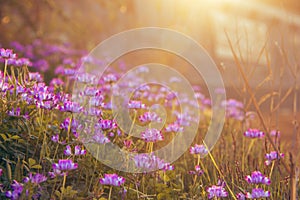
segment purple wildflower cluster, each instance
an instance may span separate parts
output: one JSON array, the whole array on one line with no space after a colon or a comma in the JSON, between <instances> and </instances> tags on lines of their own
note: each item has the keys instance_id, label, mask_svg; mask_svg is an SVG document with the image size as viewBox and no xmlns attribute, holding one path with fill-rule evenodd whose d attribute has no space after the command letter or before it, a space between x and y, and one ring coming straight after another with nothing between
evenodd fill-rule
<instances>
[{"instance_id":1,"label":"purple wildflower cluster","mask_svg":"<svg viewBox=\"0 0 300 200\"><path fill-rule=\"evenodd\" d=\"M270 165L272 161L277 160L278 160L284 157L284 154L283 153L279 153L275 151L272 151L272 152L265 154L266 161L265 162L266 165Z\"/></svg>"},{"instance_id":2,"label":"purple wildflower cluster","mask_svg":"<svg viewBox=\"0 0 300 200\"><path fill-rule=\"evenodd\" d=\"M16 51L20 55L24 56L24 60L18 65L15 65L19 63L13 63L13 65L20 66L22 65L31 66L37 70L43 72L49 71L50 66L56 66L60 63L63 63L63 67L72 67L74 68L80 65L80 61L75 62L67 57L71 57L69 56L76 57L80 57L87 52L72 49L69 45L62 45L48 44L42 41L37 39L31 44L23 45L18 42L12 42L11 45ZM29 63L28 59L31 61Z\"/></svg>"},{"instance_id":3,"label":"purple wildflower cluster","mask_svg":"<svg viewBox=\"0 0 300 200\"><path fill-rule=\"evenodd\" d=\"M6 197L13 200L18 200L20 197L23 191L23 184L18 182L15 180L13 180L13 184L12 182L11 187L12 190L11 191L7 191L6 193Z\"/></svg>"},{"instance_id":4,"label":"purple wildflower cluster","mask_svg":"<svg viewBox=\"0 0 300 200\"><path fill-rule=\"evenodd\" d=\"M143 169L146 171L150 171L155 169L170 170L174 170L174 166L170 165L170 164L165 162L161 159L153 154L137 154L134 158L135 165L139 168Z\"/></svg>"},{"instance_id":5,"label":"purple wildflower cluster","mask_svg":"<svg viewBox=\"0 0 300 200\"><path fill-rule=\"evenodd\" d=\"M104 185L119 186L123 185L125 182L125 178L117 175L118 174L106 174L105 173L104 178L100 178L100 184Z\"/></svg>"},{"instance_id":6,"label":"purple wildflower cluster","mask_svg":"<svg viewBox=\"0 0 300 200\"><path fill-rule=\"evenodd\" d=\"M23 198L23 192L26 199L29 198L29 190L26 184L32 184L38 188L37 193L33 194L32 199L39 199L40 195L40 193L39 193L41 189L40 184L46 181L47 181L47 177L42 174L38 173L35 174L29 173L29 176L24 178L23 181L23 183L21 183L15 180L14 179L11 185L10 184L11 190L6 191L5 196L10 199L15 200L19 200L22 196Z\"/></svg>"},{"instance_id":7,"label":"purple wildflower cluster","mask_svg":"<svg viewBox=\"0 0 300 200\"><path fill-rule=\"evenodd\" d=\"M53 172L49 172L50 177L54 177L58 175L61 176L65 174L67 174L68 171L77 169L78 168L78 164L73 162L71 159L61 159L57 162L59 163L53 163L52 166Z\"/></svg>"},{"instance_id":8,"label":"purple wildflower cluster","mask_svg":"<svg viewBox=\"0 0 300 200\"><path fill-rule=\"evenodd\" d=\"M80 155L84 155L86 154L86 150L82 149L79 145L76 145L74 149L74 153L73 153L71 148L70 145L67 145L65 151L64 149L64 154L68 156L74 155L76 156Z\"/></svg>"},{"instance_id":9,"label":"purple wildflower cluster","mask_svg":"<svg viewBox=\"0 0 300 200\"><path fill-rule=\"evenodd\" d=\"M228 192L225 189L225 185L226 185L224 181L219 180L217 185L213 185L210 187L208 187L206 191L208 192L208 199L217 198L227 197L228 196Z\"/></svg>"},{"instance_id":10,"label":"purple wildflower cluster","mask_svg":"<svg viewBox=\"0 0 300 200\"><path fill-rule=\"evenodd\" d=\"M160 131L154 128L150 129L147 129L143 132L141 134L141 138L146 142L153 142L162 141L164 138Z\"/></svg>"},{"instance_id":11,"label":"purple wildflower cluster","mask_svg":"<svg viewBox=\"0 0 300 200\"><path fill-rule=\"evenodd\" d=\"M253 188L251 194L249 191L246 195L246 198L251 199L265 198L270 197L270 191L264 191L264 189L260 188Z\"/></svg>"},{"instance_id":12,"label":"purple wildflower cluster","mask_svg":"<svg viewBox=\"0 0 300 200\"><path fill-rule=\"evenodd\" d=\"M207 148L203 145L200 145L196 144L196 145L190 148L190 154L199 154L206 155L208 152Z\"/></svg>"},{"instance_id":13,"label":"purple wildflower cluster","mask_svg":"<svg viewBox=\"0 0 300 200\"><path fill-rule=\"evenodd\" d=\"M200 176L204 173L203 170L202 171L199 165L196 165L195 168L195 170L193 170L189 171L189 174Z\"/></svg>"},{"instance_id":14,"label":"purple wildflower cluster","mask_svg":"<svg viewBox=\"0 0 300 200\"><path fill-rule=\"evenodd\" d=\"M139 116L139 121L143 123L154 122L160 122L163 120L154 112L145 112L143 115Z\"/></svg>"},{"instance_id":15,"label":"purple wildflower cluster","mask_svg":"<svg viewBox=\"0 0 300 200\"><path fill-rule=\"evenodd\" d=\"M37 173L34 175L33 176L31 172L29 175L29 177L24 178L23 182L26 183L30 182L35 184L39 184L46 181L47 179L47 177L41 174Z\"/></svg>"},{"instance_id":16,"label":"purple wildflower cluster","mask_svg":"<svg viewBox=\"0 0 300 200\"><path fill-rule=\"evenodd\" d=\"M247 194L242 193L238 193L237 195L237 199L239 200L252 199L265 198L270 197L270 191L265 191L264 189L256 187L257 188L253 188L251 193L249 192L245 193ZM270 185L271 183L270 179L262 174L260 171L255 171L251 173L251 175L246 176L245 179L249 184L256 184Z\"/></svg>"},{"instance_id":17,"label":"purple wildflower cluster","mask_svg":"<svg viewBox=\"0 0 300 200\"><path fill-rule=\"evenodd\" d=\"M250 138L262 138L266 135L265 134L264 132L257 129L248 129L248 130L244 132L244 136Z\"/></svg>"},{"instance_id":18,"label":"purple wildflower cluster","mask_svg":"<svg viewBox=\"0 0 300 200\"><path fill-rule=\"evenodd\" d=\"M245 180L249 183L252 184L261 184L270 185L271 182L269 178L265 176L259 171L255 171L251 173L251 175L246 176Z\"/></svg>"},{"instance_id":19,"label":"purple wildflower cluster","mask_svg":"<svg viewBox=\"0 0 300 200\"><path fill-rule=\"evenodd\" d=\"M238 101L233 99L228 99L230 100L223 101L221 104L222 106L226 108L226 116L230 118L233 118L237 120L241 121L245 118L244 107L243 103L242 103Z\"/></svg>"}]
</instances>

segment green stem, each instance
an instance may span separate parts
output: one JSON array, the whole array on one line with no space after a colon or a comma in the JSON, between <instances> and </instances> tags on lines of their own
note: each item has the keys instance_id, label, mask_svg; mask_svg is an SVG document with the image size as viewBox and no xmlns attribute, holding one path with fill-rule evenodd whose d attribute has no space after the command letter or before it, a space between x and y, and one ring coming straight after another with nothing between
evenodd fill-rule
<instances>
[{"instance_id":1,"label":"green stem","mask_svg":"<svg viewBox=\"0 0 300 200\"><path fill-rule=\"evenodd\" d=\"M5 59L4 71L4 75L2 83L4 83L6 78L7 68L8 61L9 60Z\"/></svg>"},{"instance_id":2,"label":"green stem","mask_svg":"<svg viewBox=\"0 0 300 200\"><path fill-rule=\"evenodd\" d=\"M66 180L66 172L64 173L63 184L61 189L61 193L60 200L64 199L63 198L64 192Z\"/></svg>"},{"instance_id":3,"label":"green stem","mask_svg":"<svg viewBox=\"0 0 300 200\"><path fill-rule=\"evenodd\" d=\"M111 200L112 188L112 186L110 186L109 194L108 199L109 200Z\"/></svg>"}]
</instances>

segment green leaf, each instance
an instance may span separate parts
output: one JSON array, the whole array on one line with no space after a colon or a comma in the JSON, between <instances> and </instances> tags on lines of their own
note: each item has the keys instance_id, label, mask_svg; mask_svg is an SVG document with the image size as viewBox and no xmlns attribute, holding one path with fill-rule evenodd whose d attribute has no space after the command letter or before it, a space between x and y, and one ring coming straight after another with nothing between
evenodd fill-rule
<instances>
[{"instance_id":1,"label":"green leaf","mask_svg":"<svg viewBox=\"0 0 300 200\"><path fill-rule=\"evenodd\" d=\"M34 165L30 168L35 169L42 169L42 166L40 165Z\"/></svg>"},{"instance_id":2,"label":"green leaf","mask_svg":"<svg viewBox=\"0 0 300 200\"><path fill-rule=\"evenodd\" d=\"M5 142L7 140L7 136L5 134L1 133L0 135L3 139Z\"/></svg>"},{"instance_id":3,"label":"green leaf","mask_svg":"<svg viewBox=\"0 0 300 200\"><path fill-rule=\"evenodd\" d=\"M36 161L34 159L30 158L28 160L29 163L29 167L32 168L32 166L36 164Z\"/></svg>"},{"instance_id":4,"label":"green leaf","mask_svg":"<svg viewBox=\"0 0 300 200\"><path fill-rule=\"evenodd\" d=\"M17 135L15 135L9 138L10 139L17 140L21 138Z\"/></svg>"},{"instance_id":5,"label":"green leaf","mask_svg":"<svg viewBox=\"0 0 300 200\"><path fill-rule=\"evenodd\" d=\"M57 197L60 197L61 193L57 190L54 192Z\"/></svg>"}]
</instances>

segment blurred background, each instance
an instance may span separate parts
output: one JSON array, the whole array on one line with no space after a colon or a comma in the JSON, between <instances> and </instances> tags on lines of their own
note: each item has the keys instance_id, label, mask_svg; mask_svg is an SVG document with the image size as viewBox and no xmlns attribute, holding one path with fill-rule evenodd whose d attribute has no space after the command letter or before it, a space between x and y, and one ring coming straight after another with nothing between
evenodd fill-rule
<instances>
[{"instance_id":1,"label":"blurred background","mask_svg":"<svg viewBox=\"0 0 300 200\"><path fill-rule=\"evenodd\" d=\"M102 41L112 35L129 29L148 26L155 26L174 29L190 36L202 45L208 52L222 73L227 90L228 96L250 102L244 83L239 74L236 66L237 60L233 56L230 44L236 53L237 57L243 68L251 85L267 116L270 116L270 110L273 110L269 119L271 128L278 129L283 129L288 138L293 140L293 147L297 146L297 139L299 142L299 130L295 128L300 119L299 110L300 96L298 90L299 86L300 30L300 7L299 0L150 0L116 0L112 1L102 0L21 0L0 0L0 43L2 47L9 47L14 40L24 45L31 44L37 40L52 44L63 44L79 51L83 50L87 52L91 50ZM129 65L135 66L146 61L154 61L180 68L190 81L201 84L201 77L194 76L192 68L189 64L165 52L137 52L137 54L130 53L122 58ZM274 103L274 107L270 108L270 98ZM275 110L276 105L280 105L280 109ZM50 70L57 66L48 66ZM253 109L250 104L248 110Z\"/></svg>"}]
</instances>

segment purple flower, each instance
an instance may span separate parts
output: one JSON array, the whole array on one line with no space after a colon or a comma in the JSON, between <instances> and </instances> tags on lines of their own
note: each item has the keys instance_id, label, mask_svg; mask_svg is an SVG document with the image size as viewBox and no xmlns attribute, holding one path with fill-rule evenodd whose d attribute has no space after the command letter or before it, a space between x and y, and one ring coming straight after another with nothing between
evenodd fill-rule
<instances>
[{"instance_id":1,"label":"purple flower","mask_svg":"<svg viewBox=\"0 0 300 200\"><path fill-rule=\"evenodd\" d=\"M245 194L244 194L240 192L240 194L239 192L236 196L238 200L245 200L246 198Z\"/></svg>"},{"instance_id":2,"label":"purple flower","mask_svg":"<svg viewBox=\"0 0 300 200\"><path fill-rule=\"evenodd\" d=\"M266 166L267 165L271 164L271 161L279 159L284 157L284 154L283 153L279 153L279 155L276 151L272 151L272 152L265 154L265 158L267 159L265 162Z\"/></svg>"},{"instance_id":3,"label":"purple flower","mask_svg":"<svg viewBox=\"0 0 300 200\"><path fill-rule=\"evenodd\" d=\"M211 199L215 197L219 198L223 197L227 197L228 195L228 194L224 187L223 186L219 186L213 185L206 190L208 193L208 199Z\"/></svg>"},{"instance_id":4,"label":"purple flower","mask_svg":"<svg viewBox=\"0 0 300 200\"><path fill-rule=\"evenodd\" d=\"M30 173L28 178L27 176L24 180L25 183L28 183L26 182L31 181L31 183L38 184L39 184L47 180L47 177L42 174L38 173L36 173L33 177L32 173Z\"/></svg>"},{"instance_id":5,"label":"purple flower","mask_svg":"<svg viewBox=\"0 0 300 200\"><path fill-rule=\"evenodd\" d=\"M101 106L103 109L112 109L112 103L110 102L107 103L103 102L102 101Z\"/></svg>"},{"instance_id":6,"label":"purple flower","mask_svg":"<svg viewBox=\"0 0 300 200\"><path fill-rule=\"evenodd\" d=\"M64 155L65 155L69 156L72 155L72 151L70 145L67 145L65 150L64 151Z\"/></svg>"},{"instance_id":7,"label":"purple flower","mask_svg":"<svg viewBox=\"0 0 300 200\"><path fill-rule=\"evenodd\" d=\"M16 59L17 57L17 56L15 53L14 54L12 49L7 49L1 48L0 51L0 57L4 58L5 59Z\"/></svg>"},{"instance_id":8,"label":"purple flower","mask_svg":"<svg viewBox=\"0 0 300 200\"><path fill-rule=\"evenodd\" d=\"M190 173L189 174L200 176L204 173L203 170L202 171L199 165L196 165L195 168L194 172L193 170L188 172Z\"/></svg>"},{"instance_id":9,"label":"purple flower","mask_svg":"<svg viewBox=\"0 0 300 200\"><path fill-rule=\"evenodd\" d=\"M146 140L144 141L147 142L151 142L162 141L164 138L160 131L154 128L150 129L149 128L147 129L143 132L141 134L142 139Z\"/></svg>"},{"instance_id":10,"label":"purple flower","mask_svg":"<svg viewBox=\"0 0 300 200\"><path fill-rule=\"evenodd\" d=\"M38 72L29 72L29 80L39 82L43 82L43 79L40 73Z\"/></svg>"},{"instance_id":11,"label":"purple flower","mask_svg":"<svg viewBox=\"0 0 300 200\"><path fill-rule=\"evenodd\" d=\"M263 138L265 134L265 133L257 129L248 129L248 130L244 132L244 136L246 137L253 138Z\"/></svg>"},{"instance_id":12,"label":"purple flower","mask_svg":"<svg viewBox=\"0 0 300 200\"><path fill-rule=\"evenodd\" d=\"M195 146L190 148L190 153L193 154L202 154L204 155L208 153L208 151L204 145L200 145L196 144Z\"/></svg>"},{"instance_id":13,"label":"purple flower","mask_svg":"<svg viewBox=\"0 0 300 200\"><path fill-rule=\"evenodd\" d=\"M40 71L44 72L48 70L49 69L49 65L48 61L44 60L45 59L41 59L36 61L33 63L34 68L35 67L36 68Z\"/></svg>"},{"instance_id":14,"label":"purple flower","mask_svg":"<svg viewBox=\"0 0 300 200\"><path fill-rule=\"evenodd\" d=\"M93 96L91 97L95 96L98 96L101 92L102 91L95 87L86 87L84 91L84 95L89 96Z\"/></svg>"},{"instance_id":15,"label":"purple flower","mask_svg":"<svg viewBox=\"0 0 300 200\"><path fill-rule=\"evenodd\" d=\"M99 94L97 96L91 97L89 103L91 104L89 105L96 106L101 106L102 102L103 104L104 96Z\"/></svg>"},{"instance_id":16,"label":"purple flower","mask_svg":"<svg viewBox=\"0 0 300 200\"><path fill-rule=\"evenodd\" d=\"M82 125L80 124L78 120L74 119L72 119L71 125L70 129L74 136L77 137L78 137L78 130L82 129ZM63 123L61 123L60 127L66 130L67 131L69 130L70 122L70 118L66 118Z\"/></svg>"},{"instance_id":17,"label":"purple flower","mask_svg":"<svg viewBox=\"0 0 300 200\"><path fill-rule=\"evenodd\" d=\"M51 138L52 141L56 143L59 141L59 135L57 133L55 136L54 134Z\"/></svg>"},{"instance_id":18,"label":"purple flower","mask_svg":"<svg viewBox=\"0 0 300 200\"><path fill-rule=\"evenodd\" d=\"M0 177L1 177L3 173L3 169L0 168Z\"/></svg>"},{"instance_id":19,"label":"purple flower","mask_svg":"<svg viewBox=\"0 0 300 200\"><path fill-rule=\"evenodd\" d=\"M146 109L146 105L144 104L140 101L138 101L132 100L128 102L128 108L133 109Z\"/></svg>"},{"instance_id":20,"label":"purple flower","mask_svg":"<svg viewBox=\"0 0 300 200\"><path fill-rule=\"evenodd\" d=\"M245 180L250 184L261 184L270 185L271 181L268 177L264 176L260 171L255 171L251 173L251 176L249 175L245 177Z\"/></svg>"},{"instance_id":21,"label":"purple flower","mask_svg":"<svg viewBox=\"0 0 300 200\"><path fill-rule=\"evenodd\" d=\"M253 188L252 191L252 193L249 193L249 191L246 195L246 198L250 199L265 198L270 197L270 193L269 191L265 191L261 188Z\"/></svg>"},{"instance_id":22,"label":"purple flower","mask_svg":"<svg viewBox=\"0 0 300 200\"><path fill-rule=\"evenodd\" d=\"M63 75L69 76L73 76L76 72L76 70L75 69L65 68L67 69L63 69Z\"/></svg>"},{"instance_id":23,"label":"purple flower","mask_svg":"<svg viewBox=\"0 0 300 200\"><path fill-rule=\"evenodd\" d=\"M229 99L222 102L221 105L226 108L226 116L232 118L239 120L243 120L245 116L244 113L243 109L244 107L243 103L242 103L238 101L233 99Z\"/></svg>"},{"instance_id":24,"label":"purple flower","mask_svg":"<svg viewBox=\"0 0 300 200\"><path fill-rule=\"evenodd\" d=\"M98 117L102 115L102 110L94 107L90 107L89 109L85 110L85 112L83 112L87 115L92 116L98 116Z\"/></svg>"},{"instance_id":25,"label":"purple flower","mask_svg":"<svg viewBox=\"0 0 300 200\"><path fill-rule=\"evenodd\" d=\"M163 120L154 112L145 112L143 115L139 116L139 121L143 123L154 122L152 121L160 122Z\"/></svg>"},{"instance_id":26,"label":"purple flower","mask_svg":"<svg viewBox=\"0 0 300 200\"><path fill-rule=\"evenodd\" d=\"M61 86L65 83L59 78L53 78L50 83L51 86Z\"/></svg>"},{"instance_id":27,"label":"purple flower","mask_svg":"<svg viewBox=\"0 0 300 200\"><path fill-rule=\"evenodd\" d=\"M115 82L118 80L118 76L115 74L107 74L109 75L105 75L103 78L104 82L108 83Z\"/></svg>"},{"instance_id":28,"label":"purple flower","mask_svg":"<svg viewBox=\"0 0 300 200\"><path fill-rule=\"evenodd\" d=\"M104 130L113 129L117 128L117 125L114 120L106 119L100 119L98 123L95 124L95 128L97 129L101 128L100 129Z\"/></svg>"},{"instance_id":29,"label":"purple flower","mask_svg":"<svg viewBox=\"0 0 300 200\"><path fill-rule=\"evenodd\" d=\"M19 108L14 109L16 108L14 108L13 107L11 111L8 111L8 115L11 116L20 116L20 108L18 107Z\"/></svg>"},{"instance_id":30,"label":"purple flower","mask_svg":"<svg viewBox=\"0 0 300 200\"><path fill-rule=\"evenodd\" d=\"M133 143L132 140L126 139L123 141L125 147L127 148L131 148L130 147L132 144Z\"/></svg>"},{"instance_id":31,"label":"purple flower","mask_svg":"<svg viewBox=\"0 0 300 200\"><path fill-rule=\"evenodd\" d=\"M26 66L32 66L32 64L28 58L20 58L14 61L14 65L19 67Z\"/></svg>"},{"instance_id":32,"label":"purple flower","mask_svg":"<svg viewBox=\"0 0 300 200\"><path fill-rule=\"evenodd\" d=\"M274 130L273 129L270 133L271 136L276 137L280 137L280 131Z\"/></svg>"},{"instance_id":33,"label":"purple flower","mask_svg":"<svg viewBox=\"0 0 300 200\"><path fill-rule=\"evenodd\" d=\"M171 171L175 169L174 165L170 165L169 163L165 163L163 168L162 169L162 170L167 171Z\"/></svg>"},{"instance_id":34,"label":"purple flower","mask_svg":"<svg viewBox=\"0 0 300 200\"><path fill-rule=\"evenodd\" d=\"M78 113L82 111L83 109L80 105L79 103L70 101L66 101L63 106L60 106L59 110L62 111L70 112L74 113Z\"/></svg>"},{"instance_id":35,"label":"purple flower","mask_svg":"<svg viewBox=\"0 0 300 200\"><path fill-rule=\"evenodd\" d=\"M63 64L67 66L72 68L76 67L76 66L75 62L71 59L70 58L66 58L63 60Z\"/></svg>"},{"instance_id":36,"label":"purple flower","mask_svg":"<svg viewBox=\"0 0 300 200\"><path fill-rule=\"evenodd\" d=\"M100 184L105 185L120 186L125 183L125 178L117 175L118 174L106 174L105 173L104 178L100 178Z\"/></svg>"},{"instance_id":37,"label":"purple flower","mask_svg":"<svg viewBox=\"0 0 300 200\"><path fill-rule=\"evenodd\" d=\"M107 137L103 135L102 130L101 131L97 131L93 137L94 142L101 144L105 144L110 142L109 138L107 138Z\"/></svg>"},{"instance_id":38,"label":"purple flower","mask_svg":"<svg viewBox=\"0 0 300 200\"><path fill-rule=\"evenodd\" d=\"M168 127L165 128L165 132L176 132L174 133L178 132L182 132L183 131L183 127L182 127L177 123L173 123L166 126Z\"/></svg>"},{"instance_id":39,"label":"purple flower","mask_svg":"<svg viewBox=\"0 0 300 200\"><path fill-rule=\"evenodd\" d=\"M76 145L75 148L74 155L85 155L86 154L86 150L81 148L80 146Z\"/></svg>"},{"instance_id":40,"label":"purple flower","mask_svg":"<svg viewBox=\"0 0 300 200\"><path fill-rule=\"evenodd\" d=\"M189 126L191 121L193 120L191 116L189 114L183 113L175 113L177 112L173 113L176 115L177 119L175 123L176 123L181 126Z\"/></svg>"},{"instance_id":41,"label":"purple flower","mask_svg":"<svg viewBox=\"0 0 300 200\"><path fill-rule=\"evenodd\" d=\"M84 155L86 154L86 150L82 149L81 147L77 145L76 147L75 145L75 150L74 155ZM73 155L72 150L70 146L71 145L67 145L65 151L64 149L64 154L68 156L69 156Z\"/></svg>"},{"instance_id":42,"label":"purple flower","mask_svg":"<svg viewBox=\"0 0 300 200\"><path fill-rule=\"evenodd\" d=\"M78 82L84 83L88 83L91 84L95 83L96 79L96 76L91 74L85 73L82 73L78 74L76 78Z\"/></svg>"},{"instance_id":43,"label":"purple flower","mask_svg":"<svg viewBox=\"0 0 300 200\"><path fill-rule=\"evenodd\" d=\"M66 171L73 170L78 168L78 164L77 163L73 163L73 161L68 159L61 159L57 162L59 163L54 163L52 166L53 170Z\"/></svg>"},{"instance_id":44,"label":"purple flower","mask_svg":"<svg viewBox=\"0 0 300 200\"><path fill-rule=\"evenodd\" d=\"M173 170L174 168L173 166L168 163L164 162L163 160L153 154L149 154L143 153L141 154L137 154L133 159L135 163L135 165L139 168L146 170L153 170L157 168L159 169L168 170Z\"/></svg>"},{"instance_id":45,"label":"purple flower","mask_svg":"<svg viewBox=\"0 0 300 200\"><path fill-rule=\"evenodd\" d=\"M23 184L19 183L15 180L13 180L13 183L11 185L12 191L7 191L6 193L6 197L13 200L18 200L23 190Z\"/></svg>"},{"instance_id":46,"label":"purple flower","mask_svg":"<svg viewBox=\"0 0 300 200\"><path fill-rule=\"evenodd\" d=\"M0 81L0 92L3 92L4 93L9 90L13 89L13 86L7 83L2 83L4 82Z\"/></svg>"}]
</instances>

